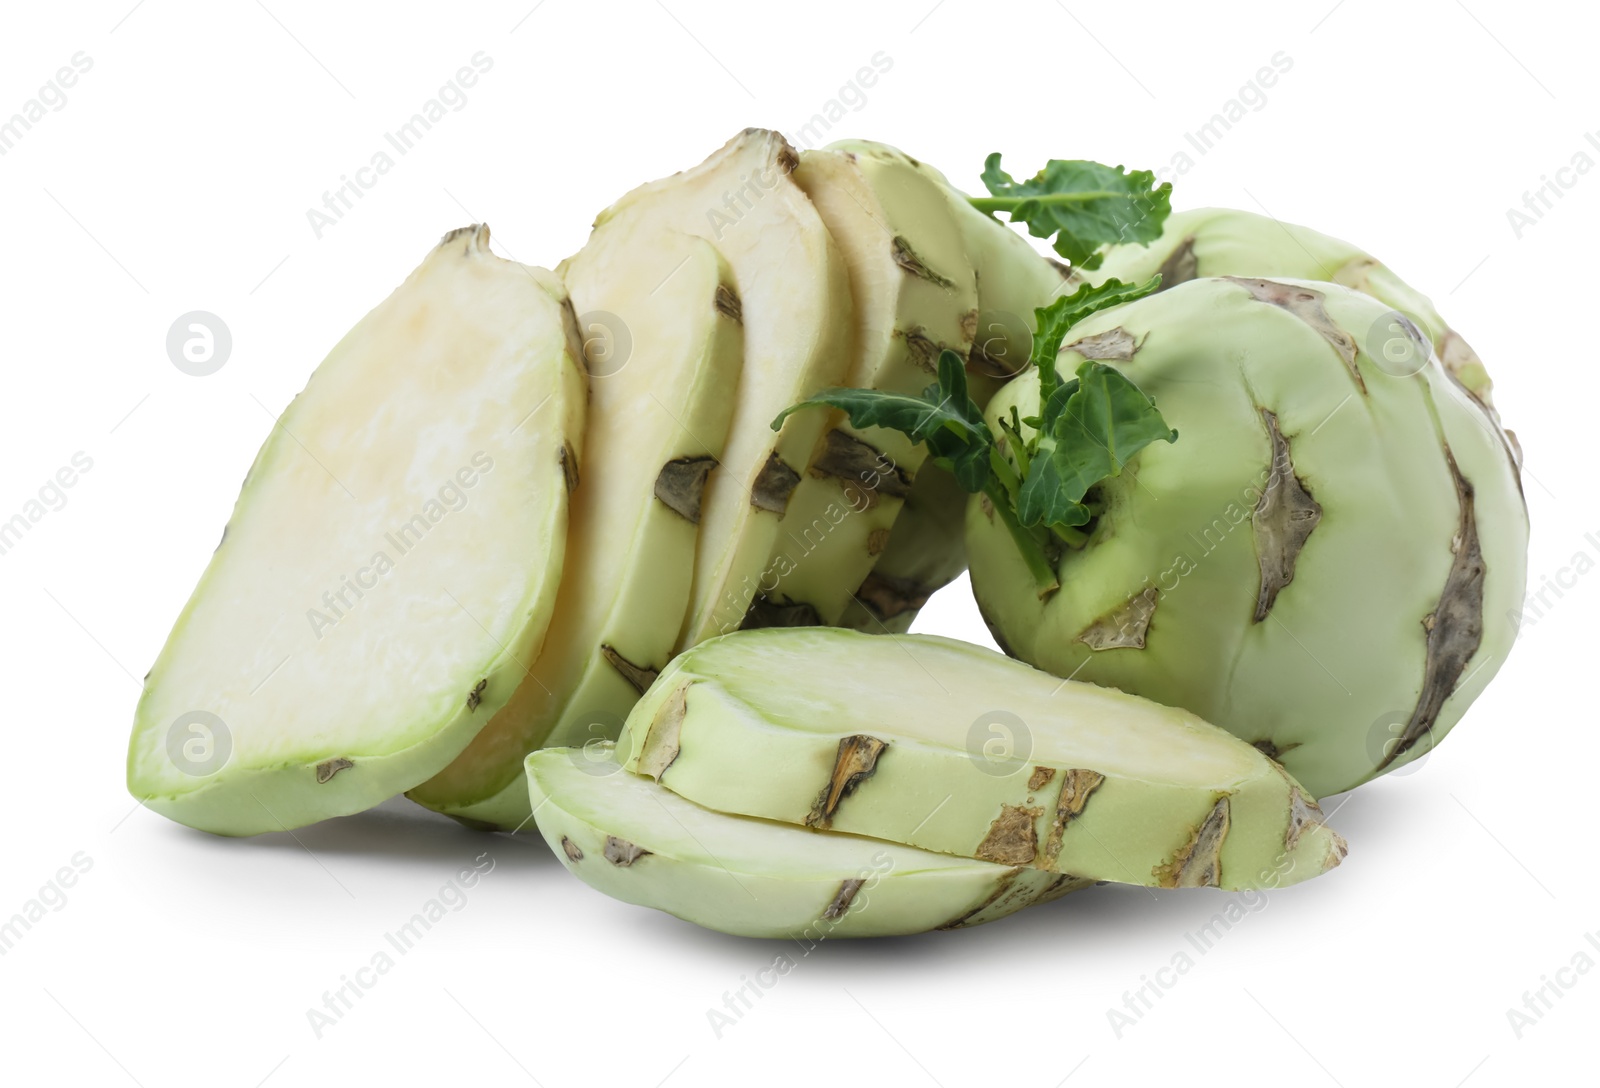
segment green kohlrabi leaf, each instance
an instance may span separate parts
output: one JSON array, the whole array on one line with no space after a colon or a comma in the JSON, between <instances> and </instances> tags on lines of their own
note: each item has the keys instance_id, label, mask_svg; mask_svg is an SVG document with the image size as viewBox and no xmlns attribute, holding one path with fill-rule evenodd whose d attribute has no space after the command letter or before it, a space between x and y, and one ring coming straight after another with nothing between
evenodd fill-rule
<instances>
[{"instance_id":1,"label":"green kohlrabi leaf","mask_svg":"<svg viewBox=\"0 0 1600 1088\"><path fill-rule=\"evenodd\" d=\"M1077 387L1067 399L1049 434L1054 443L1049 458L1058 477L1056 503L1080 503L1090 488L1103 479L1119 475L1126 464L1143 448L1155 441L1175 442L1178 433L1167 425L1152 401L1120 372L1100 362L1087 361L1077 370ZM1045 451L1041 448L1035 470Z\"/></svg>"},{"instance_id":2,"label":"green kohlrabi leaf","mask_svg":"<svg viewBox=\"0 0 1600 1088\"><path fill-rule=\"evenodd\" d=\"M1117 371L1099 362L1085 362L1073 380L1057 386L1034 419L1046 425L1030 444L1023 441L1018 413L1000 426L1010 457L997 442L968 391L964 363L955 352L945 350L938 359L938 380L918 397L880 391L840 388L826 390L780 414L771 426L777 431L790 413L806 408L831 407L844 411L856 428L887 427L926 445L932 462L952 473L965 491L986 494L1014 539L1043 597L1059 587L1044 546L1046 529L1075 547L1087 538L1075 528L1089 523L1093 511L1082 501L1090 486L1117 473L1140 449L1154 441L1176 439L1150 400ZM1052 331L1057 348L1062 336Z\"/></svg>"},{"instance_id":3,"label":"green kohlrabi leaf","mask_svg":"<svg viewBox=\"0 0 1600 1088\"><path fill-rule=\"evenodd\" d=\"M1057 461L1043 449L1040 456L1034 460L1018 494L1017 503L1017 518L1024 527L1049 526L1079 526L1087 523L1090 517L1088 508L1080 502L1070 497L1070 492L1064 488Z\"/></svg>"},{"instance_id":4,"label":"green kohlrabi leaf","mask_svg":"<svg viewBox=\"0 0 1600 1088\"><path fill-rule=\"evenodd\" d=\"M982 179L991 196L987 198L970 198L973 205L986 212L1008 211L1012 221L1024 223L1033 237L1052 238L1055 251L1076 267L1087 270L1100 266L1099 247L1110 244L1149 243L1159 237L1170 210L1170 182L1157 185L1153 171L1132 171L1083 160L1049 160L1043 170L1027 181L1016 181L1000 167L1001 156L997 152L987 158Z\"/></svg>"},{"instance_id":5,"label":"green kohlrabi leaf","mask_svg":"<svg viewBox=\"0 0 1600 1088\"><path fill-rule=\"evenodd\" d=\"M963 427L967 425L966 417L939 402L903 394L853 388L831 388L820 391L805 401L786 409L774 420L772 427L776 431L790 414L809 408L827 406L844 410L855 427L877 426L897 430L918 441L924 441L931 431L946 424Z\"/></svg>"},{"instance_id":6,"label":"green kohlrabi leaf","mask_svg":"<svg viewBox=\"0 0 1600 1088\"><path fill-rule=\"evenodd\" d=\"M1056 392L1059 384L1056 368L1056 358L1071 327L1093 314L1105 309L1155 293L1159 289L1160 279L1158 275L1141 284L1128 284L1113 278L1099 285L1083 284L1073 294L1057 298L1050 305L1035 310L1037 331L1033 338L1030 360L1040 371L1041 402L1047 405ZM1052 419L1047 408L1045 418Z\"/></svg>"},{"instance_id":7,"label":"green kohlrabi leaf","mask_svg":"<svg viewBox=\"0 0 1600 1088\"><path fill-rule=\"evenodd\" d=\"M936 398L941 410L957 416L960 423L946 423L922 436L912 435L925 442L936 463L950 471L965 490L975 493L984 490L989 480L991 451L995 443L979 408L969 395L964 361L953 351L943 350L938 359L938 383L924 390L924 397L930 400Z\"/></svg>"},{"instance_id":8,"label":"green kohlrabi leaf","mask_svg":"<svg viewBox=\"0 0 1600 1088\"><path fill-rule=\"evenodd\" d=\"M1035 422L1037 433L1035 448L1039 447L1041 440L1046 446L1053 445L1056 424L1064 411L1069 400L1078 392L1081 382L1075 377L1070 380L1057 386L1049 398L1044 400L1041 414Z\"/></svg>"},{"instance_id":9,"label":"green kohlrabi leaf","mask_svg":"<svg viewBox=\"0 0 1600 1088\"><path fill-rule=\"evenodd\" d=\"M982 491L988 479L992 438L978 406L970 399L963 362L955 352L945 350L938 360L939 381L925 390L921 397L889 392L848 388L827 389L784 411L771 424L776 431L789 414L807 407L828 406L844 410L855 428L882 427L899 431L915 441L925 443L935 461L952 472L967 491Z\"/></svg>"}]
</instances>

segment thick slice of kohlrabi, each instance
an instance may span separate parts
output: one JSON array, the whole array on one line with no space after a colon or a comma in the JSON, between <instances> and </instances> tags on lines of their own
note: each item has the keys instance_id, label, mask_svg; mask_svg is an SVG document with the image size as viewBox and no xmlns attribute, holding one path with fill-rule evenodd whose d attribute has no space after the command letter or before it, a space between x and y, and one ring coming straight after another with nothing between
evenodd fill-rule
<instances>
[{"instance_id":1,"label":"thick slice of kohlrabi","mask_svg":"<svg viewBox=\"0 0 1600 1088\"><path fill-rule=\"evenodd\" d=\"M1188 713L1109 689L1062 680L977 646L929 636L872 636L834 628L749 630L710 641L678 657L636 707L618 745L628 770L650 775L681 796L718 811L854 833L1001 864L1030 866L1085 878L1154 886L1271 887L1307 879L1337 865L1345 843L1325 825L1314 802L1279 766L1250 745Z\"/></svg>"},{"instance_id":2,"label":"thick slice of kohlrabi","mask_svg":"<svg viewBox=\"0 0 1600 1088\"><path fill-rule=\"evenodd\" d=\"M578 478L585 394L575 325L554 275L493 256L486 226L452 231L399 288L340 341L277 422L247 476L224 537L144 684L128 755L128 788L148 807L196 828L233 836L286 829L367 808L428 778L449 763L514 693L544 641L563 564L570 490Z\"/></svg>"},{"instance_id":3,"label":"thick slice of kohlrabi","mask_svg":"<svg viewBox=\"0 0 1600 1088\"><path fill-rule=\"evenodd\" d=\"M902 159L887 160L840 151L805 151L793 176L815 205L844 257L854 301L854 351L844 386L918 396L936 379L938 354L947 349L967 357L978 317L977 283L943 186ZM768 569L772 572L745 626L838 624L884 548L926 454L925 447L890 429L857 427L830 412L831 423L789 505Z\"/></svg>"},{"instance_id":4,"label":"thick slice of kohlrabi","mask_svg":"<svg viewBox=\"0 0 1600 1088\"><path fill-rule=\"evenodd\" d=\"M506 828L519 827L530 816L522 760L534 748L616 736L627 713L672 653L689 605L706 482L724 449L741 369L743 338L738 297L727 265L710 242L672 228L653 215L617 216L599 225L583 249L560 268L584 329L590 392L580 481L573 497L566 563L546 645L515 694L449 767L409 794L414 800L465 820Z\"/></svg>"},{"instance_id":5,"label":"thick slice of kohlrabi","mask_svg":"<svg viewBox=\"0 0 1600 1088\"><path fill-rule=\"evenodd\" d=\"M925 460L904 500L890 535L871 570L854 594L838 625L873 634L907 632L923 606L936 591L958 578L967 568L964 531L968 494L950 473Z\"/></svg>"},{"instance_id":6,"label":"thick slice of kohlrabi","mask_svg":"<svg viewBox=\"0 0 1600 1088\"><path fill-rule=\"evenodd\" d=\"M828 151L852 156L863 167L900 174L913 170L941 193L961 239L963 266L976 283L977 311L964 351L972 396L981 406L1029 361L1037 309L1074 290L1079 278L1058 263L1039 254L1021 233L979 209L937 169L886 144L862 140L845 140L829 145ZM931 593L960 574L967 564L961 531L950 531L964 520L967 495L942 468L923 466L871 569L841 616L827 620L873 633L906 631Z\"/></svg>"},{"instance_id":7,"label":"thick slice of kohlrabi","mask_svg":"<svg viewBox=\"0 0 1600 1088\"><path fill-rule=\"evenodd\" d=\"M842 140L829 145L829 150L847 152L865 160L908 165L941 187L963 239L967 262L976 277L979 311L968 367L973 396L982 406L1000 385L1028 365L1032 334L1036 327L1035 310L1072 291L1078 276L1059 263L1040 255L1020 232L972 205L967 195L952 185L944 174L924 161L917 160L890 145L864 140Z\"/></svg>"},{"instance_id":8,"label":"thick slice of kohlrabi","mask_svg":"<svg viewBox=\"0 0 1600 1088\"><path fill-rule=\"evenodd\" d=\"M720 814L685 800L650 779L624 771L613 759L612 746L595 744L583 749L546 749L527 758L528 785L541 833L568 869L596 889L623 901L664 911L701 926L741 936L793 939L811 943L830 938L896 935L973 926L1058 897L1092 882L1042 870L956 857L847 834L812 831L766 820Z\"/></svg>"},{"instance_id":9,"label":"thick slice of kohlrabi","mask_svg":"<svg viewBox=\"0 0 1600 1088\"><path fill-rule=\"evenodd\" d=\"M795 413L776 434L770 424L781 411L828 387L840 385L849 364L852 302L844 262L815 207L791 176L799 158L779 133L749 128L694 168L645 184L622 197L598 217L596 232L639 221L696 235L711 243L726 261L742 306L744 365L737 384L725 392L733 401L732 423L719 463L708 479L701 505L700 535L690 605L679 635L680 647L739 628L757 591L770 581L768 563L794 490L805 485L805 473L830 416L824 412Z\"/></svg>"}]
</instances>

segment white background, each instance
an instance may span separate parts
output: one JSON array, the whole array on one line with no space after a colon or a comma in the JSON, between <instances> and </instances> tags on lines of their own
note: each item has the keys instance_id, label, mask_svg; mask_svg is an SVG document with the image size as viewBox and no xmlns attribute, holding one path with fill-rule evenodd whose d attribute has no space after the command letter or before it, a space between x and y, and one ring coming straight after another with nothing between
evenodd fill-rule
<instances>
[{"instance_id":1,"label":"white background","mask_svg":"<svg viewBox=\"0 0 1600 1088\"><path fill-rule=\"evenodd\" d=\"M1569 969L1600 928L1591 791L1599 754L1594 697L1600 528L1592 437L1600 386L1592 331L1600 172L1584 175L1519 239L1506 213L1587 145L1600 120L1588 5L1496 0L1268 4L919 1L782 4L507 2L416 8L242 0L10 5L0 43L0 119L82 50L94 66L1 160L0 521L13 515L80 450L94 466L0 563L5 699L0 919L22 909L76 854L91 867L0 960L0 1077L8 1082L219 1086L365 1083L1119 1085L1170 1082L1442 1086L1590 1082L1600 974ZM880 138L935 163L968 189L994 149L1019 176L1053 156L1161 167L1280 50L1294 66L1215 147L1174 180L1176 206L1233 205L1312 225L1370 248L1433 298L1490 365L1501 410L1524 444L1534 533L1531 577L1572 583L1523 637L1497 682L1424 766L1327 804L1352 853L1331 876L1271 895L1203 955L1187 939L1229 896L1102 887L976 931L799 948L728 938L604 898L565 874L537 838L481 837L395 801L376 812L247 842L212 838L135 807L122 784L126 734L140 682L216 541L255 448L326 350L452 227L487 219L502 254L550 265L581 245L594 212L637 183L694 164L746 124L796 130L881 50L893 66L829 135ZM494 64L454 111L319 240L305 216L480 49ZM487 850L494 871L319 1040L306 1017L457 871ZM182 375L165 354L167 327L189 310L214 311L232 330L232 357L210 378ZM799 962L718 1038L706 1011L785 952ZM986 642L963 581L930 605L919 627ZM1572 984L1519 1039L1506 1014L1547 978ZM1162 994L1133 1026L1114 1031L1106 1011L1150 980Z\"/></svg>"}]
</instances>

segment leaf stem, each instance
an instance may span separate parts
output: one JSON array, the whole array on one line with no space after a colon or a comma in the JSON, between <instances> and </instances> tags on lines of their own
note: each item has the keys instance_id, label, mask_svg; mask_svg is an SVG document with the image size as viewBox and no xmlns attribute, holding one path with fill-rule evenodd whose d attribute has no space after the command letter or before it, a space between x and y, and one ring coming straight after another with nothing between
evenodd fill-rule
<instances>
[{"instance_id":1,"label":"leaf stem","mask_svg":"<svg viewBox=\"0 0 1600 1088\"><path fill-rule=\"evenodd\" d=\"M1002 488L1007 499L1007 506L1015 505L1022 484L1022 478L1025 472L1021 473L1010 464L995 445L991 445L988 450L991 475L991 479L998 482ZM986 487L986 492L991 489Z\"/></svg>"},{"instance_id":2,"label":"leaf stem","mask_svg":"<svg viewBox=\"0 0 1600 1088\"><path fill-rule=\"evenodd\" d=\"M1101 199L1124 197L1128 194L1101 190L1041 194L1027 197L968 197L969 202L977 209L984 212L1009 211L1024 203L1037 203L1046 206L1076 204Z\"/></svg>"},{"instance_id":3,"label":"leaf stem","mask_svg":"<svg viewBox=\"0 0 1600 1088\"><path fill-rule=\"evenodd\" d=\"M1060 588L1060 584L1036 536L1021 525L1016 516L1009 499L992 483L984 490L996 513L1007 527L1034 581L1038 597L1043 601Z\"/></svg>"},{"instance_id":4,"label":"leaf stem","mask_svg":"<svg viewBox=\"0 0 1600 1088\"><path fill-rule=\"evenodd\" d=\"M1065 544L1076 550L1082 549L1088 542L1090 535L1075 527L1062 525L1051 525L1051 532Z\"/></svg>"}]
</instances>

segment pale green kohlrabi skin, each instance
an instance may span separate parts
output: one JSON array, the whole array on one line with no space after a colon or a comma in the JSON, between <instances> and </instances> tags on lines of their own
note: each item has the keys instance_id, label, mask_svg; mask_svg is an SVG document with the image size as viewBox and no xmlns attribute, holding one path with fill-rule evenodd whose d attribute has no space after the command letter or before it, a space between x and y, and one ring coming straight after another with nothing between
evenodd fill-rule
<instances>
[{"instance_id":1,"label":"pale green kohlrabi skin","mask_svg":"<svg viewBox=\"0 0 1600 1088\"><path fill-rule=\"evenodd\" d=\"M1482 361L1464 338L1447 324L1430 300L1373 257L1356 246L1305 227L1238 209L1203 208L1176 213L1167 220L1161 238L1147 246L1109 246L1100 267L1082 275L1096 284L1112 278L1136 283L1160 272L1163 291L1197 278L1225 276L1292 278L1337 283L1373 296L1420 328L1432 343L1446 372L1474 399L1498 426L1499 420L1492 399L1492 383ZM1403 359L1408 353L1405 329L1392 323L1383 344L1372 346ZM1504 433L1520 465L1520 452L1513 434Z\"/></svg>"},{"instance_id":2,"label":"pale green kohlrabi skin","mask_svg":"<svg viewBox=\"0 0 1600 1088\"><path fill-rule=\"evenodd\" d=\"M676 657L632 711L616 747L624 767L709 810L825 832L846 833L1000 865L1155 887L1216 887L1233 890L1279 887L1316 877L1340 864L1346 847L1299 784L1258 750L1186 711L1090 684L1063 681L982 647L923 634L885 638L836 628L743 630L702 644Z\"/></svg>"},{"instance_id":3,"label":"pale green kohlrabi skin","mask_svg":"<svg viewBox=\"0 0 1600 1088\"><path fill-rule=\"evenodd\" d=\"M1179 440L1148 446L1127 469L1089 493L1105 506L1082 549L1063 549L1057 567L1061 589L1041 600L1012 539L981 497L968 506L967 537L975 594L995 636L1010 653L1048 671L1117 688L1189 710L1261 748L1318 797L1342 791L1421 756L1448 732L1501 666L1514 640L1514 613L1524 593L1528 523L1515 466L1496 429L1418 337L1405 366L1373 354L1390 334L1388 306L1337 284L1204 278L1095 315L1071 330L1058 365L1067 374L1091 357L1117 367L1152 397ZM990 404L989 418L1038 412L1038 375L1030 372L1012 383Z\"/></svg>"},{"instance_id":4,"label":"pale green kohlrabi skin","mask_svg":"<svg viewBox=\"0 0 1600 1088\"><path fill-rule=\"evenodd\" d=\"M950 473L926 460L917 472L884 549L868 576L854 594L838 625L872 634L905 634L915 618L932 594L957 578L966 570L964 526L967 493Z\"/></svg>"},{"instance_id":5,"label":"pale green kohlrabi skin","mask_svg":"<svg viewBox=\"0 0 1600 1088\"><path fill-rule=\"evenodd\" d=\"M932 852L862 836L814 831L777 822L715 812L684 799L650 778L622 770L609 743L594 743L582 749L543 749L527 757L528 786L540 833L567 869L599 891L626 902L665 911L700 926L739 936L799 940L805 948L825 939L898 935L977 926L1090 885L1092 881L1028 866L1002 864Z\"/></svg>"}]
</instances>

